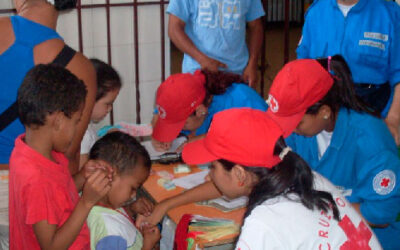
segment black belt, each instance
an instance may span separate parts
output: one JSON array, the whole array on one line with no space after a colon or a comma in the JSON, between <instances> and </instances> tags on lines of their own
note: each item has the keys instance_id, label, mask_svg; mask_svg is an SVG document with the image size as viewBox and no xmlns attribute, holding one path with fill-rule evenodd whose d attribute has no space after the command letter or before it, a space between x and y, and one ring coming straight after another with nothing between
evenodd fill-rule
<instances>
[{"instance_id":1,"label":"black belt","mask_svg":"<svg viewBox=\"0 0 400 250\"><path fill-rule=\"evenodd\" d=\"M356 88L367 89L378 89L383 86L390 83L386 82L386 83L380 84L363 83L355 83Z\"/></svg>"}]
</instances>

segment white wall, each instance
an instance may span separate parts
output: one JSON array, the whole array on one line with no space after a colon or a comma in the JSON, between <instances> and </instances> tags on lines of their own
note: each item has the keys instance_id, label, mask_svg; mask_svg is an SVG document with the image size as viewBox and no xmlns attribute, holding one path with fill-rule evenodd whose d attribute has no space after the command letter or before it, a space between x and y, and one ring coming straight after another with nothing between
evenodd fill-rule
<instances>
[{"instance_id":1,"label":"white wall","mask_svg":"<svg viewBox=\"0 0 400 250\"><path fill-rule=\"evenodd\" d=\"M134 42L133 7L112 7L110 13L111 43L112 64L119 73L122 79L123 86L117 99L114 105L114 122L120 121L135 122L136 116L135 77ZM160 21L160 9L159 5L138 6L139 59L139 72L141 113L142 123L150 122L154 105L155 92L158 86L161 82L161 44ZM88 57L96 57L107 62L107 44L106 21L106 12L105 8L97 8L95 9L83 9L82 14L83 52ZM75 10L68 13L64 13L60 15L57 29L64 38L66 42L76 49L79 49L77 17L77 11ZM166 76L170 74L169 38L165 32ZM96 3L104 3L104 0L82 0L82 4ZM111 3L133 2L131 0L111 0ZM110 123L108 116L101 125Z\"/></svg>"},{"instance_id":2,"label":"white wall","mask_svg":"<svg viewBox=\"0 0 400 250\"><path fill-rule=\"evenodd\" d=\"M136 118L135 75L133 15L133 7L125 7L112 7L110 13L112 64L114 68L118 71L122 79L123 86L119 95L114 105L114 122L120 121L135 122ZM154 105L155 92L158 86L161 82L161 52L160 5L143 5L138 7L139 59L139 73L141 113L142 123L150 122ZM88 57L96 57L107 62L107 44L106 21L106 13L105 8L97 8L93 9L82 9L83 53ZM57 30L63 37L70 46L77 50L79 49L77 10L73 10L66 13L61 13L58 20ZM167 24L165 27L165 57L166 62L165 66L166 78L170 73L170 48L167 33ZM12 8L12 0L0 0L0 9L5 9ZM82 0L82 5L93 3L94 4L105 3L105 0ZM134 0L110 0L111 3L116 3L131 2ZM110 123L108 116L99 126ZM165 25L169 16L165 13Z\"/></svg>"}]
</instances>

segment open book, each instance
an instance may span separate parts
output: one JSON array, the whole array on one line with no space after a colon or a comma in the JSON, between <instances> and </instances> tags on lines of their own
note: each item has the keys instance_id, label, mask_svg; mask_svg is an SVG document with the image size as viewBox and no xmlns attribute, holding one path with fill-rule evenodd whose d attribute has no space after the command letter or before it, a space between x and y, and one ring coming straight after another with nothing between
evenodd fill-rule
<instances>
[{"instance_id":1,"label":"open book","mask_svg":"<svg viewBox=\"0 0 400 250\"><path fill-rule=\"evenodd\" d=\"M228 212L237 209L241 208L246 207L248 201L248 197L244 196L234 199L229 199L223 196L222 197L206 201L202 201L197 203L197 204L201 205L214 207L224 212ZM203 170L203 171L187 175L183 177L177 178L172 181L177 186L181 187L185 189L190 189L201 184L205 182L205 178L208 174L210 170Z\"/></svg>"}]
</instances>

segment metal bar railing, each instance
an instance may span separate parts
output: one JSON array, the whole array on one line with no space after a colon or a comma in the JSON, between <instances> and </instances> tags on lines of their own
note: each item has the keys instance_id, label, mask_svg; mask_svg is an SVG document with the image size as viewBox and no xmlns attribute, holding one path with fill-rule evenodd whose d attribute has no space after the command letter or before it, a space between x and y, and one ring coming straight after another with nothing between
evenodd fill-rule
<instances>
[{"instance_id":1,"label":"metal bar railing","mask_svg":"<svg viewBox=\"0 0 400 250\"><path fill-rule=\"evenodd\" d=\"M154 5L159 5L160 7L161 61L161 80L164 81L166 77L166 72L165 33L165 5L169 2L164 0L145 2L138 2L138 0L132 0L132 2L122 3L110 3L110 0L106 0L105 3L97 4L81 4L81 0L79 0L77 6L78 30L79 51L84 53L82 22L82 9L88 9L105 8L106 12L107 28L107 62L112 65L112 47L111 31L110 16L111 8L118 7L133 7L133 29L134 68L135 75L134 79L136 103L136 122L141 123L140 85L139 56L140 52L139 45L138 16L139 6ZM284 64L289 60L289 36L290 22L294 20L302 23L303 17L304 0L284 0L262 0L266 15L263 22L265 31L270 23L284 21ZM260 94L264 97L266 67L268 68L266 54L267 46L264 39L261 53L259 69L261 78L260 81ZM0 9L0 14L10 14L15 13L15 9ZM115 122L113 111L110 115L111 123ZM301 10L301 14L297 13ZM300 20L297 20L300 16Z\"/></svg>"},{"instance_id":2,"label":"metal bar railing","mask_svg":"<svg viewBox=\"0 0 400 250\"><path fill-rule=\"evenodd\" d=\"M134 19L134 41L135 61L135 86L136 106L136 123L140 124L141 123L140 110L141 112L140 97L140 91L139 70L139 49L138 28L138 4L137 0L134 0L134 4L133 9L134 11L133 15Z\"/></svg>"},{"instance_id":3,"label":"metal bar railing","mask_svg":"<svg viewBox=\"0 0 400 250\"><path fill-rule=\"evenodd\" d=\"M160 9L160 17L161 39L161 81L163 82L165 79L165 8L164 4L165 4L164 0L161 0Z\"/></svg>"}]
</instances>

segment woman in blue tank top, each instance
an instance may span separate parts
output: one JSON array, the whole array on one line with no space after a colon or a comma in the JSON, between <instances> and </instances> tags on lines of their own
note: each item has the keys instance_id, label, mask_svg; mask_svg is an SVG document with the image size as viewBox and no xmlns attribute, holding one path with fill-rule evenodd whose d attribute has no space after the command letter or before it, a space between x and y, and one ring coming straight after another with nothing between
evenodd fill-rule
<instances>
[{"instance_id":1,"label":"woman in blue tank top","mask_svg":"<svg viewBox=\"0 0 400 250\"><path fill-rule=\"evenodd\" d=\"M1 79L0 106L0 117L16 100L17 91L27 71L31 69L34 65L42 63L49 63L53 61L63 48L65 44L61 36L55 31L58 15L58 11L67 8L75 7L76 0L56 1L56 5L54 6L44 0L15 0L14 3L18 15L9 17L0 18L0 75ZM88 90L88 95L77 135L68 152L73 164L76 150L78 150L83 134L86 129L94 100L95 90L95 72L90 62L82 54L76 53L66 67L79 78L83 80ZM7 169L8 160L13 147L15 138L20 134L24 133L25 129L18 119L11 119L8 113L0 119L2 127L0 134L0 168Z\"/></svg>"}]
</instances>

